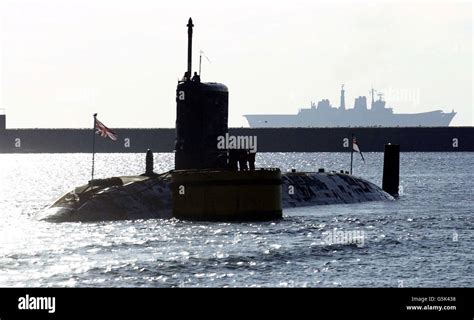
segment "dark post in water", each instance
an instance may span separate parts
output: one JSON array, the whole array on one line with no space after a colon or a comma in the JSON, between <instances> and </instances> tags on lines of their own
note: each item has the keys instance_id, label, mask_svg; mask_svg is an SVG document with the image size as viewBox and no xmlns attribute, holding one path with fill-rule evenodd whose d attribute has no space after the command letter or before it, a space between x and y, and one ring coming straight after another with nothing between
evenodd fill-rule
<instances>
[{"instance_id":1,"label":"dark post in water","mask_svg":"<svg viewBox=\"0 0 474 320\"><path fill-rule=\"evenodd\" d=\"M153 170L154 168L154 162L152 150L148 149L146 155L146 164L145 175L148 176L153 176L154 174Z\"/></svg>"},{"instance_id":2,"label":"dark post in water","mask_svg":"<svg viewBox=\"0 0 474 320\"><path fill-rule=\"evenodd\" d=\"M398 198L399 180L399 175L400 145L396 145L386 144L384 152L384 159L383 176L382 189L393 196Z\"/></svg>"}]
</instances>

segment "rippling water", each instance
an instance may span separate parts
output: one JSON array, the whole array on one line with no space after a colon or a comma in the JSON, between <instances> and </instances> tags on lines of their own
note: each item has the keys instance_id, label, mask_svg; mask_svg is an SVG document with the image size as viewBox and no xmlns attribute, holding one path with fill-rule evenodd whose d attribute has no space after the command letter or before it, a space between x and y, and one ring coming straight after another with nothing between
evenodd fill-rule
<instances>
[{"instance_id":1,"label":"rippling water","mask_svg":"<svg viewBox=\"0 0 474 320\"><path fill-rule=\"evenodd\" d=\"M35 220L38 212L65 192L90 179L90 154L48 154L0 155L0 286L104 286L108 287L173 286L371 286L407 287L420 286L474 286L474 210L473 183L474 153L401 153L401 183L404 193L398 201L309 207L286 210L282 221L263 223L205 223L170 220L146 220L92 223L48 223ZM340 153L272 153L257 155L258 166L276 166L283 169L315 170L321 167L334 170L348 169L348 155ZM96 159L96 177L136 174L144 171L144 154L97 154ZM367 153L365 165L355 157L355 174L381 185L382 153ZM159 173L173 167L173 154L155 154L155 168ZM328 235L341 234L363 234L363 242L345 241L328 242Z\"/></svg>"}]
</instances>

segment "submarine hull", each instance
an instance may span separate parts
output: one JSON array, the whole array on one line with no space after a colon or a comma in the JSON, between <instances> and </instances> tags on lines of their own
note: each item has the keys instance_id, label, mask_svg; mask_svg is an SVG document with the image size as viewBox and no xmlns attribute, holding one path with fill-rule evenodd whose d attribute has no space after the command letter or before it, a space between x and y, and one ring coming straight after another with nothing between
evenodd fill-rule
<instances>
[{"instance_id":1,"label":"submarine hull","mask_svg":"<svg viewBox=\"0 0 474 320\"><path fill-rule=\"evenodd\" d=\"M229 171L213 174L206 170L198 171L187 171L166 173L155 177L119 177L124 181L123 185L97 187L94 194L82 191L88 186L80 187L63 196L40 215L38 219L53 222L84 222L143 219L162 219L175 218L189 220L224 221L265 221L282 218L282 209L295 207L324 205L373 201L392 201L393 197L374 184L358 177L345 174L327 172L323 173L309 172L285 173L266 171L233 172ZM184 194L179 194L180 186L184 186ZM281 205L277 204L281 198ZM276 178L281 174L281 179Z\"/></svg>"},{"instance_id":2,"label":"submarine hull","mask_svg":"<svg viewBox=\"0 0 474 320\"><path fill-rule=\"evenodd\" d=\"M38 215L38 219L51 222L89 222L123 220L149 219L154 218L172 218L171 174L167 173L161 175L151 177L141 176L117 177L112 179L118 179L122 181L122 184L96 186L92 189L87 185L79 187L64 195L45 210Z\"/></svg>"},{"instance_id":3,"label":"submarine hull","mask_svg":"<svg viewBox=\"0 0 474 320\"><path fill-rule=\"evenodd\" d=\"M365 202L374 201L386 201L395 200L392 196L376 185L364 179L347 174L326 172L320 173L312 173L298 172L296 173L287 173L282 175L282 199L284 208L307 206Z\"/></svg>"}]
</instances>

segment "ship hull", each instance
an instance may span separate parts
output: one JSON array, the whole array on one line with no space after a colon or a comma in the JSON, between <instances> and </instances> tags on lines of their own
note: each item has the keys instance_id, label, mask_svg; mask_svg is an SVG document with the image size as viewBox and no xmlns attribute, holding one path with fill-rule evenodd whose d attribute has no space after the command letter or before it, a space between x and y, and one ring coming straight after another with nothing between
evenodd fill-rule
<instances>
[{"instance_id":1,"label":"ship hull","mask_svg":"<svg viewBox=\"0 0 474 320\"><path fill-rule=\"evenodd\" d=\"M457 113L444 113L440 110L414 114L394 114L386 110L377 111L357 110L351 109L343 111L333 108L328 110L302 109L299 114L293 115L272 114L266 115L244 115L248 122L250 127L256 128L263 127L270 127L274 128L283 127L364 127L382 126L381 127L447 127Z\"/></svg>"}]
</instances>

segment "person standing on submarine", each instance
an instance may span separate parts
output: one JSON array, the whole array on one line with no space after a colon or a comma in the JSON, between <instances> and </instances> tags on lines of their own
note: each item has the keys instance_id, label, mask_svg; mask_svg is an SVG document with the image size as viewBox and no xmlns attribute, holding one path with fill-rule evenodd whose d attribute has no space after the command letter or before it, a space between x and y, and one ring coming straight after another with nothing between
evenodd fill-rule
<instances>
[{"instance_id":1,"label":"person standing on submarine","mask_svg":"<svg viewBox=\"0 0 474 320\"><path fill-rule=\"evenodd\" d=\"M240 171L247 171L248 169L248 151L244 149L239 149L239 161L238 159Z\"/></svg>"},{"instance_id":2,"label":"person standing on submarine","mask_svg":"<svg viewBox=\"0 0 474 320\"><path fill-rule=\"evenodd\" d=\"M192 81L196 82L200 82L201 81L200 76L196 73L198 72L194 72L194 76L192 77Z\"/></svg>"},{"instance_id":3,"label":"person standing on submarine","mask_svg":"<svg viewBox=\"0 0 474 320\"><path fill-rule=\"evenodd\" d=\"M248 152L248 156L249 170L253 171L254 169L255 171L255 164L256 152L249 150Z\"/></svg>"}]
</instances>

